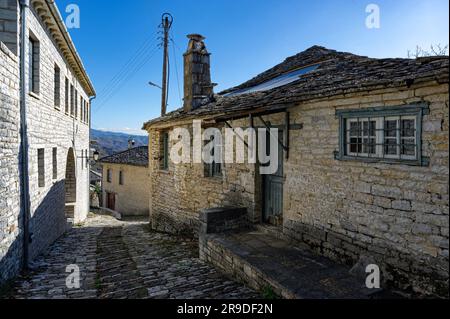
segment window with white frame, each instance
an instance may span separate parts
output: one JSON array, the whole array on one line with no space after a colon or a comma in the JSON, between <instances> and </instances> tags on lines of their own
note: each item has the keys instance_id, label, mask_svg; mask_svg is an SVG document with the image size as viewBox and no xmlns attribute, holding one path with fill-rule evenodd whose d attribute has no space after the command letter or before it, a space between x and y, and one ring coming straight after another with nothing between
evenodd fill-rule
<instances>
[{"instance_id":1,"label":"window with white frame","mask_svg":"<svg viewBox=\"0 0 450 319\"><path fill-rule=\"evenodd\" d=\"M416 160L417 151L417 124L416 117L412 116L392 116L388 117L362 118L354 118L346 119L346 152L348 156L396 159Z\"/></svg>"},{"instance_id":2,"label":"window with white frame","mask_svg":"<svg viewBox=\"0 0 450 319\"><path fill-rule=\"evenodd\" d=\"M380 108L361 110L340 111L336 112L340 119L340 149L337 153L337 159L349 159L378 160L396 162L400 161L420 165L426 164L426 159L422 158L421 139L422 116L428 113L428 108L422 105L417 106L409 106L394 108Z\"/></svg>"}]
</instances>

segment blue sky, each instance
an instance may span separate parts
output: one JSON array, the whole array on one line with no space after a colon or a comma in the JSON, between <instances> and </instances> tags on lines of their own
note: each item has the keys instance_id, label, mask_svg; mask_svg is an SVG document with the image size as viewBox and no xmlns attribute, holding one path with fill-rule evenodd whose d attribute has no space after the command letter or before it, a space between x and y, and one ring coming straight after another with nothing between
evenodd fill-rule
<instances>
[{"instance_id":1,"label":"blue sky","mask_svg":"<svg viewBox=\"0 0 450 319\"><path fill-rule=\"evenodd\" d=\"M191 0L56 0L63 17L67 16L65 9L68 4L76 4L80 7L81 28L69 30L98 94L97 100L93 102L93 128L131 133L144 134L140 129L145 121L160 116L160 90L146 84L150 81L161 84L162 50L157 48L158 27L163 12L170 12L175 18L171 34L175 43L170 49L171 69L169 111L180 107L182 94L182 56L187 44L186 34L199 33L205 36L207 48L211 53L212 81L218 83L216 92L241 83L295 54L313 45L320 45L337 50L375 57L407 57L407 50L420 46L428 49L431 44L447 45L449 41L449 4L448 0L291 0ZM370 29L366 28L366 6L372 2L380 7L380 29ZM179 95L178 82L181 91Z\"/></svg>"}]
</instances>

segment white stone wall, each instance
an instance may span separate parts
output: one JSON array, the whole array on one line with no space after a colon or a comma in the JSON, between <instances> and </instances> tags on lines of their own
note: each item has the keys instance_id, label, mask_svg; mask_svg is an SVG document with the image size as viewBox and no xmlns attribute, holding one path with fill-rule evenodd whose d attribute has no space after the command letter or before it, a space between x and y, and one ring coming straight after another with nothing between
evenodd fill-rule
<instances>
[{"instance_id":1,"label":"white stone wall","mask_svg":"<svg viewBox=\"0 0 450 319\"><path fill-rule=\"evenodd\" d=\"M22 252L21 228L22 222L19 217L20 210L19 169L19 148L20 138L19 123L20 119L19 114L19 84L18 63L17 58L4 44L0 42L0 284L14 275L19 271L20 267Z\"/></svg>"},{"instance_id":2,"label":"white stone wall","mask_svg":"<svg viewBox=\"0 0 450 319\"><path fill-rule=\"evenodd\" d=\"M86 161L81 158L84 151L89 150L89 125L80 121L80 106L79 97L82 96L87 102L89 98L48 33L32 8L27 21L29 30L39 40L40 60L40 78L39 95L31 94L27 95L27 110L29 146L29 166L31 205L31 232L33 236L33 242L30 247L30 254L33 258L64 232L66 225L66 217L64 211L64 185L68 152L72 149L75 153L77 190L74 222L78 223L83 221L87 216L89 209L89 169L86 165ZM65 112L64 99L65 95L65 76L78 92L78 120ZM61 104L60 109L55 108L54 97L54 68L56 62L61 71ZM45 187L38 187L38 172L37 153L40 148L45 148ZM52 180L52 150L55 146L58 150L58 179ZM26 77L28 88L28 75Z\"/></svg>"},{"instance_id":3,"label":"white stone wall","mask_svg":"<svg viewBox=\"0 0 450 319\"><path fill-rule=\"evenodd\" d=\"M39 255L67 229L67 220L65 212L65 191L66 163L69 152L73 152L75 157L76 191L76 201L74 215L74 223L82 222L87 216L89 209L89 168L85 159L79 158L89 151L89 125L80 120L80 95L86 102L90 99L67 62L34 10L31 7L27 17L27 37L32 34L39 41L40 51L39 76L39 94L28 94L28 73L25 78L27 91L26 101L29 153L29 181L31 208L30 224L31 242L29 248L29 255L31 259ZM2 43L0 53L0 167L0 285L19 272L22 255L22 222L19 211L20 207L19 151L20 145L20 115L19 58ZM65 114L65 76L78 91L78 119ZM60 89L60 109L55 108L54 97L54 70L55 62L61 70ZM39 187L38 179L38 149L45 149L45 187ZM57 148L57 177L53 179L53 148ZM28 53L26 59L26 70L28 70ZM5 5L5 0L0 0L0 6ZM3 27L4 21L0 15L0 23Z\"/></svg>"}]
</instances>

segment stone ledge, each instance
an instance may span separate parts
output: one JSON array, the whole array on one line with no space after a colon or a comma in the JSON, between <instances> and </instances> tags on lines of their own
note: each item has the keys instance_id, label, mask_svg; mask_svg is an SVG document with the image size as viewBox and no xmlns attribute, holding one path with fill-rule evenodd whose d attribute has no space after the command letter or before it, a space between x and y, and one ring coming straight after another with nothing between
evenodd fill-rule
<instances>
[{"instance_id":1,"label":"stone ledge","mask_svg":"<svg viewBox=\"0 0 450 319\"><path fill-rule=\"evenodd\" d=\"M247 228L249 224L247 220L247 208L227 207L222 208L215 208L202 210L199 217L200 223L200 234L207 234L220 233L242 229Z\"/></svg>"},{"instance_id":2,"label":"stone ledge","mask_svg":"<svg viewBox=\"0 0 450 319\"><path fill-rule=\"evenodd\" d=\"M200 241L200 259L212 264L225 273L246 284L257 291L271 291L277 296L288 299L358 299L377 298L381 292L379 289L370 290L365 287L365 280L356 277L349 273L349 268L338 264L327 258L319 256L297 246L292 246L289 242L282 240L263 230L258 230L229 234L213 234L205 236L203 241Z\"/></svg>"}]
</instances>

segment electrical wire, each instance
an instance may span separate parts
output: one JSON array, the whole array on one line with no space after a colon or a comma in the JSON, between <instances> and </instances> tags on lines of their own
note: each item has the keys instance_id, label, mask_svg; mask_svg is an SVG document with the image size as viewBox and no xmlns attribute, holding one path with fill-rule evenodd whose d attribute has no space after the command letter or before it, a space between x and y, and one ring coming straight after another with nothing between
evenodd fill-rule
<instances>
[{"instance_id":1,"label":"electrical wire","mask_svg":"<svg viewBox=\"0 0 450 319\"><path fill-rule=\"evenodd\" d=\"M170 37L170 39L173 44L172 48L175 64L176 76L177 82L178 94L180 102L180 107L181 107L183 103L181 95L180 83L179 78L178 68L177 57L175 49L176 44L172 37Z\"/></svg>"},{"instance_id":2,"label":"electrical wire","mask_svg":"<svg viewBox=\"0 0 450 319\"><path fill-rule=\"evenodd\" d=\"M105 104L123 88L124 85L146 64L152 59L155 54L159 49L157 46L155 49L148 54L141 60L139 64L137 64L132 68L130 69L131 71L118 81L116 86L110 90L110 93L103 98L100 102L97 108L95 109L94 114L98 113Z\"/></svg>"},{"instance_id":3,"label":"electrical wire","mask_svg":"<svg viewBox=\"0 0 450 319\"><path fill-rule=\"evenodd\" d=\"M101 91L99 91L97 95L100 96L105 95L105 94L117 80L123 77L123 76L136 61L144 54L151 45L152 44L151 39L146 39L139 48L129 60L124 65L120 71L113 76L109 82L107 82Z\"/></svg>"}]
</instances>

